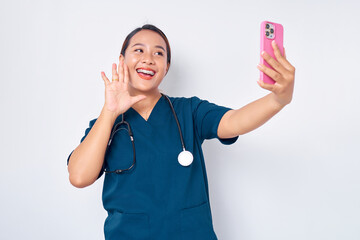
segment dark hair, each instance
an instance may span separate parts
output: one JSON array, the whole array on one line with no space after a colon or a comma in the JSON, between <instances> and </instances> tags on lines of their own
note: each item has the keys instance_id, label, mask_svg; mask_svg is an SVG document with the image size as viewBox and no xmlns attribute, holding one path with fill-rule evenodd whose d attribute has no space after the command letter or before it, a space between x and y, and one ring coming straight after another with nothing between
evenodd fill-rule
<instances>
[{"instance_id":1,"label":"dark hair","mask_svg":"<svg viewBox=\"0 0 360 240\"><path fill-rule=\"evenodd\" d=\"M167 58L167 62L169 65L170 67L171 57L171 51L170 47L169 42L166 36L160 29L155 26L150 24L146 24L141 27L137 28L130 33L128 35L125 39L121 50L121 54L124 56L125 56L125 52L127 48L132 37L137 33L142 30L150 30L155 32L159 34L164 40L166 44Z\"/></svg>"}]
</instances>

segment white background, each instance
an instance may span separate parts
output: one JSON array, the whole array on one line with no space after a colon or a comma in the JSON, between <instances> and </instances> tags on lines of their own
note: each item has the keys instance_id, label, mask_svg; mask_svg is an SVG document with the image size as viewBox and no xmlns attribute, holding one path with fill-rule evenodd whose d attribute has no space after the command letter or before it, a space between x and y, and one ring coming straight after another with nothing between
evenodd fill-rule
<instances>
[{"instance_id":1,"label":"white background","mask_svg":"<svg viewBox=\"0 0 360 240\"><path fill-rule=\"evenodd\" d=\"M360 169L359 156L360 80L359 73L360 5L358 1L288 1L284 0L262 1L138 1L5 1L0 2L0 101L1 113L0 136L1 157L0 180L0 239L103 239L103 226L106 215L101 198L103 177L88 188L78 189L69 184L66 162L68 155L80 142L91 119L98 117L104 102L104 84L99 72L104 71L111 78L111 63L117 62L123 40L132 29L147 23L154 24L164 31L170 41L173 56L171 68L160 88L170 96L197 96L223 106L237 108L268 94L255 83L259 76L256 66L259 61L259 42L260 22L264 20L282 23L284 27L284 43L288 59L296 68L294 101L262 127L239 138L235 145L225 146L214 140L206 141L203 146L208 172L214 228L220 240L279 240L360 239Z\"/></svg>"}]
</instances>

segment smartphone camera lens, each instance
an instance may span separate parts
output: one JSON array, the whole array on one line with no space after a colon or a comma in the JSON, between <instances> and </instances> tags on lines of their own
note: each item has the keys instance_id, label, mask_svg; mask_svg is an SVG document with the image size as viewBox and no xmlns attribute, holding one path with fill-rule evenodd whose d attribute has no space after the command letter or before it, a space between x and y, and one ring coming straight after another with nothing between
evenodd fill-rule
<instances>
[{"instance_id":1,"label":"smartphone camera lens","mask_svg":"<svg viewBox=\"0 0 360 240\"><path fill-rule=\"evenodd\" d=\"M269 24L266 24L266 29L269 29L270 25L269 27Z\"/></svg>"},{"instance_id":2,"label":"smartphone camera lens","mask_svg":"<svg viewBox=\"0 0 360 240\"><path fill-rule=\"evenodd\" d=\"M273 33L274 33L274 29L270 29L270 32Z\"/></svg>"},{"instance_id":3,"label":"smartphone camera lens","mask_svg":"<svg viewBox=\"0 0 360 240\"><path fill-rule=\"evenodd\" d=\"M270 35L268 31L266 31L266 36L268 37Z\"/></svg>"}]
</instances>

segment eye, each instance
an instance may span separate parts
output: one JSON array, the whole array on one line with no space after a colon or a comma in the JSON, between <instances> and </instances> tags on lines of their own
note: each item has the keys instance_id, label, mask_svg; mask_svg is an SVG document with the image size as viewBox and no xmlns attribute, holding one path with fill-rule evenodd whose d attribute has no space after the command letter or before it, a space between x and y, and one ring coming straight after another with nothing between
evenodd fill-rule
<instances>
[{"instance_id":1,"label":"eye","mask_svg":"<svg viewBox=\"0 0 360 240\"><path fill-rule=\"evenodd\" d=\"M162 56L165 55L161 52L157 52L154 54Z\"/></svg>"},{"instance_id":2,"label":"eye","mask_svg":"<svg viewBox=\"0 0 360 240\"><path fill-rule=\"evenodd\" d=\"M142 49L136 49L133 51L138 52L143 52Z\"/></svg>"}]
</instances>

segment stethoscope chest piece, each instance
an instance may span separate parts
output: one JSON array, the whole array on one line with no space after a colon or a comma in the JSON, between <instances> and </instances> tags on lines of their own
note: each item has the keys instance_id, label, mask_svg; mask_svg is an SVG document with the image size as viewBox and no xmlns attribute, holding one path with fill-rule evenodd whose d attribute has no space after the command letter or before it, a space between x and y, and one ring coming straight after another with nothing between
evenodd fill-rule
<instances>
[{"instance_id":1,"label":"stethoscope chest piece","mask_svg":"<svg viewBox=\"0 0 360 240\"><path fill-rule=\"evenodd\" d=\"M185 166L185 167L190 165L193 161L193 156L191 152L184 150L178 155L178 163L179 161L180 165Z\"/></svg>"}]
</instances>

